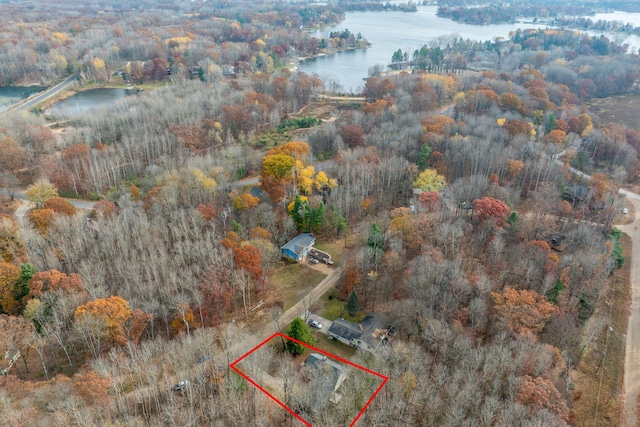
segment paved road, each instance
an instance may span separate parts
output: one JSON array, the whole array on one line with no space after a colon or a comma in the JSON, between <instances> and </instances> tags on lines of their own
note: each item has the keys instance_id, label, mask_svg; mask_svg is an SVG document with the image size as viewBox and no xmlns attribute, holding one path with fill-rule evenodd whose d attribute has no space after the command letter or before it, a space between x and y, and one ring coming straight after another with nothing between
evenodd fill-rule
<instances>
[{"instance_id":1,"label":"paved road","mask_svg":"<svg viewBox=\"0 0 640 427\"><path fill-rule=\"evenodd\" d=\"M57 85L31 97L26 100L14 104L7 109L7 111L20 110L27 110L32 107L39 103L44 101L60 92L65 89L75 81L78 77L78 73L75 73Z\"/></svg>"},{"instance_id":2,"label":"paved road","mask_svg":"<svg viewBox=\"0 0 640 427\"><path fill-rule=\"evenodd\" d=\"M626 339L624 380L624 407L623 412L625 419L624 426L631 427L638 425L637 405L640 394L640 253L638 249L640 245L640 216L636 215L632 223L624 225L616 225L619 229L631 238L632 246L630 274L631 290L631 302ZM640 196L625 190L620 190L634 206L635 213L640 213Z\"/></svg>"}]
</instances>

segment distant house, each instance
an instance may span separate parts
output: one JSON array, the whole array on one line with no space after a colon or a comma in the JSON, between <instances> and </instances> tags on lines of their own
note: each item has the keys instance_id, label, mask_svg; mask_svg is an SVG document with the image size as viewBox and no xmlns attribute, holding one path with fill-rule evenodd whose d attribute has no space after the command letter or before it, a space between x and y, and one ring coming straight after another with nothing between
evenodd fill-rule
<instances>
[{"instance_id":1,"label":"distant house","mask_svg":"<svg viewBox=\"0 0 640 427\"><path fill-rule=\"evenodd\" d=\"M302 233L297 236L285 244L281 249L282 256L296 262L300 262L305 259L309 251L315 242L315 237L310 233Z\"/></svg>"},{"instance_id":2,"label":"distant house","mask_svg":"<svg viewBox=\"0 0 640 427\"><path fill-rule=\"evenodd\" d=\"M328 331L328 336L345 344L374 353L373 352L381 345L387 344L393 334L393 328L388 318L381 314L373 314L367 316L363 321L357 324L353 323L341 318L334 321Z\"/></svg>"},{"instance_id":3,"label":"distant house","mask_svg":"<svg viewBox=\"0 0 640 427\"><path fill-rule=\"evenodd\" d=\"M554 235L556 236L552 236L549 240L549 244L550 248L556 251L561 252L565 249L566 249L567 245L566 237L563 235Z\"/></svg>"},{"instance_id":4,"label":"distant house","mask_svg":"<svg viewBox=\"0 0 640 427\"><path fill-rule=\"evenodd\" d=\"M317 353L311 353L304 362L303 373L306 381L308 381L312 394L310 403L313 410L322 410L329 402L336 403L342 398L337 392L340 386L347 377L345 368L327 357Z\"/></svg>"}]
</instances>

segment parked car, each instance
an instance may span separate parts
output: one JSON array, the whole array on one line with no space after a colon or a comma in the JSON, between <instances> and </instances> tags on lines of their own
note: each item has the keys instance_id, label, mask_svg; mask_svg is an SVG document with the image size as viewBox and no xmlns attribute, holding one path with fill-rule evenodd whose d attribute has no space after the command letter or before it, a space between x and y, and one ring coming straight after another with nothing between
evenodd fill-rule
<instances>
[{"instance_id":1,"label":"parked car","mask_svg":"<svg viewBox=\"0 0 640 427\"><path fill-rule=\"evenodd\" d=\"M211 359L211 355L205 355L201 357L197 360L197 363L203 363Z\"/></svg>"},{"instance_id":2,"label":"parked car","mask_svg":"<svg viewBox=\"0 0 640 427\"><path fill-rule=\"evenodd\" d=\"M317 264L320 262L315 258L311 258L310 257L309 262L313 264Z\"/></svg>"},{"instance_id":3,"label":"parked car","mask_svg":"<svg viewBox=\"0 0 640 427\"><path fill-rule=\"evenodd\" d=\"M180 391L185 389L190 386L190 381L187 380L181 381L172 387L173 391Z\"/></svg>"},{"instance_id":4,"label":"parked car","mask_svg":"<svg viewBox=\"0 0 640 427\"><path fill-rule=\"evenodd\" d=\"M626 208L625 207L622 211L623 214L628 214L628 209Z\"/></svg>"},{"instance_id":5,"label":"parked car","mask_svg":"<svg viewBox=\"0 0 640 427\"><path fill-rule=\"evenodd\" d=\"M313 327L313 328L320 329L322 328L322 324L319 322L315 320L310 320L309 323L309 325Z\"/></svg>"}]
</instances>

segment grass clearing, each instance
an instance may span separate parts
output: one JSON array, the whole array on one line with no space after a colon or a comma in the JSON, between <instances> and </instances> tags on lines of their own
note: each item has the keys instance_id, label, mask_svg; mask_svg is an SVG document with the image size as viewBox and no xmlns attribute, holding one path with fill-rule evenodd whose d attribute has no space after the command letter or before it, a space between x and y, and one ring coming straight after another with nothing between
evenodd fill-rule
<instances>
[{"instance_id":1,"label":"grass clearing","mask_svg":"<svg viewBox=\"0 0 640 427\"><path fill-rule=\"evenodd\" d=\"M603 302L598 308L593 316L603 316L605 324L588 348L572 376L575 382L575 389L573 393L574 404L573 409L576 415L575 425L581 426L586 425L620 425L622 421L622 405L627 323L630 301L630 266L631 242L628 236L623 234L621 238L623 253L627 255L627 259L621 268L616 270L603 295Z\"/></svg>"},{"instance_id":2,"label":"grass clearing","mask_svg":"<svg viewBox=\"0 0 640 427\"><path fill-rule=\"evenodd\" d=\"M278 291L283 304L283 309L286 311L301 299L312 289L320 283L327 276L306 266L298 264L285 264L287 265L275 268L270 277L270 282Z\"/></svg>"},{"instance_id":3,"label":"grass clearing","mask_svg":"<svg viewBox=\"0 0 640 427\"><path fill-rule=\"evenodd\" d=\"M318 348L327 352L328 353L335 355L347 360L350 360L356 352L358 350L356 348L346 345L338 341L331 339L327 335L320 332L316 330L315 335L317 341L313 345Z\"/></svg>"},{"instance_id":4,"label":"grass clearing","mask_svg":"<svg viewBox=\"0 0 640 427\"><path fill-rule=\"evenodd\" d=\"M350 316L346 309L347 305L347 301L340 300L336 295L335 288L332 288L322 296L320 301L322 305L322 317L327 319L333 321L339 318L343 318L351 322L356 323L361 322L366 317L366 313L358 313L354 316Z\"/></svg>"},{"instance_id":5,"label":"grass clearing","mask_svg":"<svg viewBox=\"0 0 640 427\"><path fill-rule=\"evenodd\" d=\"M637 118L640 114L640 95L636 94L627 94L625 95L613 96L605 98L595 98L586 103L592 113L598 116L602 122L610 122L624 125L635 130L640 131L640 123Z\"/></svg>"},{"instance_id":6,"label":"grass clearing","mask_svg":"<svg viewBox=\"0 0 640 427\"><path fill-rule=\"evenodd\" d=\"M337 241L321 241L317 240L313 246L322 251L326 252L330 254L332 259L336 265L340 265L344 252L344 239Z\"/></svg>"}]
</instances>

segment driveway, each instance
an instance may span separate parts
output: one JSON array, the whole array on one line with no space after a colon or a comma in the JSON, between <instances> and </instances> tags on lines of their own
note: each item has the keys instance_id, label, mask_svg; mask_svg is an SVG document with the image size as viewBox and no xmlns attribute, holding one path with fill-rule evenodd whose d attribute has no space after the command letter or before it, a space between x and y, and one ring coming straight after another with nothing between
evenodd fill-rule
<instances>
[{"instance_id":1,"label":"driveway","mask_svg":"<svg viewBox=\"0 0 640 427\"><path fill-rule=\"evenodd\" d=\"M319 322L322 326L323 327L319 329L312 327L313 330L316 330L324 334L328 334L328 330L331 326L333 322L316 314L312 313L311 312L308 316L307 322L308 324L311 320L315 320Z\"/></svg>"}]
</instances>

